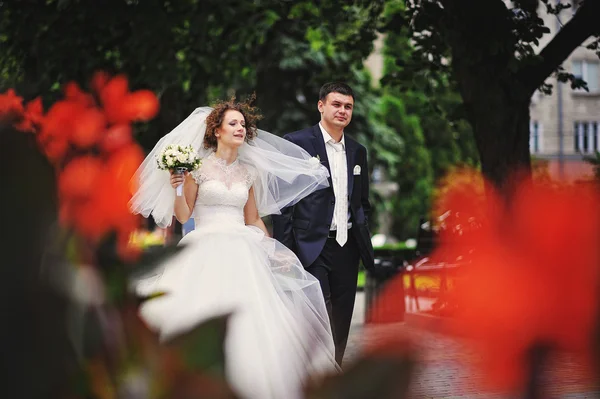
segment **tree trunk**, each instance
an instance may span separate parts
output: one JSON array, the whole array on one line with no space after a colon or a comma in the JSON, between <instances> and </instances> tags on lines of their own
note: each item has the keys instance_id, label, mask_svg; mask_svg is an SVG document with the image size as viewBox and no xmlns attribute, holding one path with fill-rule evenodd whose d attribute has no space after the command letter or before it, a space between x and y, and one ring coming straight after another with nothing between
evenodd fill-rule
<instances>
[{"instance_id":1,"label":"tree trunk","mask_svg":"<svg viewBox=\"0 0 600 399\"><path fill-rule=\"evenodd\" d=\"M509 197L514 188L513 184L517 175L522 178L531 175L531 159L529 149L529 127L530 117L529 110L530 98L525 89L515 80L508 75L503 74L494 76L483 65L475 72L463 73L467 68L457 71L457 78L467 114L468 119L472 126L480 158L483 176L503 195Z\"/></svg>"},{"instance_id":2,"label":"tree trunk","mask_svg":"<svg viewBox=\"0 0 600 399\"><path fill-rule=\"evenodd\" d=\"M481 99L474 107L471 119L482 168L483 175L501 192L507 194L511 192L514 179L518 176L522 177L531 175L531 159L529 149L529 126L530 118L528 101L512 102L504 98L500 101L492 104L485 99Z\"/></svg>"}]
</instances>

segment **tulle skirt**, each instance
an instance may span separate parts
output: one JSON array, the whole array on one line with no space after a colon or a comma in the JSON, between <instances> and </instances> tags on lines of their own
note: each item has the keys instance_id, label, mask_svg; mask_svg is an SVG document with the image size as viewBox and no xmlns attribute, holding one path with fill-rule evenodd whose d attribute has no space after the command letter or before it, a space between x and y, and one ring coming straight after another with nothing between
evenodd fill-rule
<instances>
[{"instance_id":1,"label":"tulle skirt","mask_svg":"<svg viewBox=\"0 0 600 399\"><path fill-rule=\"evenodd\" d=\"M141 296L163 291L166 295L146 301L140 308L140 317L165 340L189 330L204 320L231 312L225 345L226 363L226 377L233 388L242 398L301 398L302 385L308 377L338 370L334 357L334 345L329 321L321 289L317 279L305 271L295 254L277 241L268 237L258 228L237 223L213 223L199 227L184 237L180 243L186 247L166 262L156 274L144 278L136 283L136 290Z\"/></svg>"}]
</instances>

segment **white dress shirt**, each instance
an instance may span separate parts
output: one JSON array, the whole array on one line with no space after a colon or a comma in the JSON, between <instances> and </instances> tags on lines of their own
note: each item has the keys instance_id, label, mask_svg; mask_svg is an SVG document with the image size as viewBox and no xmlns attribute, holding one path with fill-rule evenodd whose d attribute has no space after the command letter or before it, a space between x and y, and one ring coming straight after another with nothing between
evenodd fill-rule
<instances>
[{"instance_id":1,"label":"white dress shirt","mask_svg":"<svg viewBox=\"0 0 600 399\"><path fill-rule=\"evenodd\" d=\"M344 214L347 219L347 229L351 228L350 215L348 207L348 193L347 189L348 183L348 178L347 161L345 147L345 139L343 134L340 142L336 142L320 123L319 124L325 144L328 159L329 163L335 198L335 206L330 228L332 230L337 230L338 224L338 217ZM343 193L344 198L342 201L338 194ZM340 206L346 205L346 210L339 209Z\"/></svg>"}]
</instances>

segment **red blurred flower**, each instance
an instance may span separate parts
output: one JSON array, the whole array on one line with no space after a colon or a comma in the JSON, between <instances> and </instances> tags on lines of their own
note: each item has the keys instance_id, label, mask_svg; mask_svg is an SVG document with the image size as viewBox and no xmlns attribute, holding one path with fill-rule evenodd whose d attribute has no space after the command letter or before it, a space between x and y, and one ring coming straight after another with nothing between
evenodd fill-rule
<instances>
[{"instance_id":1,"label":"red blurred flower","mask_svg":"<svg viewBox=\"0 0 600 399\"><path fill-rule=\"evenodd\" d=\"M77 83L73 82L69 82L64 86L63 91L65 95L65 99L74 102L78 103L86 107L91 107L95 106L95 101L93 97L89 94L84 92Z\"/></svg>"},{"instance_id":2,"label":"red blurred flower","mask_svg":"<svg viewBox=\"0 0 600 399\"><path fill-rule=\"evenodd\" d=\"M120 149L132 143L133 142L132 129L130 125L126 124L120 124L118 125L114 125L107 130L100 144L100 148L105 152L110 153Z\"/></svg>"},{"instance_id":3,"label":"red blurred flower","mask_svg":"<svg viewBox=\"0 0 600 399\"><path fill-rule=\"evenodd\" d=\"M484 200L479 191L481 184L458 184L448 188L438 198L438 207L459 215L476 215L483 222L474 233L465 237L454 234L456 220L446 219L447 229L440 231L440 245L429 258L449 262L448 254L465 254L465 247L474 249L452 291L457 311L455 317L447 320L448 331L454 331L473 340L481 356L481 364L487 372L487 382L497 388L514 389L523 388L530 365L530 350L540 346L554 350L588 354L592 352L592 337L599 311L600 253L600 198L598 189L590 185L546 185L522 180L509 204L489 187ZM400 300L395 284L401 284L401 275L386 286L370 313L374 321L388 321L394 315L385 311ZM458 223L463 223L463 217L458 217Z\"/></svg>"},{"instance_id":4,"label":"red blurred flower","mask_svg":"<svg viewBox=\"0 0 600 399\"><path fill-rule=\"evenodd\" d=\"M124 99L129 93L129 86L126 77L122 75L118 75L109 80L99 91L99 95L107 118L110 124L129 123L130 121L123 113Z\"/></svg>"},{"instance_id":5,"label":"red blurred flower","mask_svg":"<svg viewBox=\"0 0 600 399\"><path fill-rule=\"evenodd\" d=\"M0 94L0 122L8 122L19 121L23 116L24 110L22 97L17 96L13 89L10 89L3 93Z\"/></svg>"},{"instance_id":6,"label":"red blurred flower","mask_svg":"<svg viewBox=\"0 0 600 399\"><path fill-rule=\"evenodd\" d=\"M45 118L40 132L38 136L38 141L43 148L49 140L60 139L67 140L79 148L86 149L95 145L101 140L102 135L106 128L106 120L103 113L99 109L87 106L81 103L72 101L61 101L54 104L49 110Z\"/></svg>"},{"instance_id":7,"label":"red blurred flower","mask_svg":"<svg viewBox=\"0 0 600 399\"><path fill-rule=\"evenodd\" d=\"M122 75L118 75L109 80L99 91L102 104L105 110L108 121L112 124L130 123L136 121L146 121L155 117L159 109L159 103L155 94L148 90L141 90L131 93L129 91L129 86L126 78Z\"/></svg>"},{"instance_id":8,"label":"red blurred flower","mask_svg":"<svg viewBox=\"0 0 600 399\"><path fill-rule=\"evenodd\" d=\"M101 139L106 128L106 119L103 113L98 108L88 108L73 116L70 140L76 146L83 149L89 148L97 144Z\"/></svg>"},{"instance_id":9,"label":"red blurred flower","mask_svg":"<svg viewBox=\"0 0 600 399\"><path fill-rule=\"evenodd\" d=\"M75 199L86 198L91 195L93 190L97 183L101 172L103 168L103 164L98 158L89 155L76 158L70 161L64 168L58 177L59 193L61 197L69 201Z\"/></svg>"},{"instance_id":10,"label":"red blurred flower","mask_svg":"<svg viewBox=\"0 0 600 399\"><path fill-rule=\"evenodd\" d=\"M375 299L373 304L368 310L367 316L365 320L366 324L378 324L397 323L403 321L404 315L403 308L401 305L405 299L404 292L405 294L403 276L392 279L384 286L379 294Z\"/></svg>"},{"instance_id":11,"label":"red blurred flower","mask_svg":"<svg viewBox=\"0 0 600 399\"><path fill-rule=\"evenodd\" d=\"M65 138L59 137L50 137L42 143L44 144L40 143L43 152L50 161L53 164L57 165L63 160L69 149L69 142Z\"/></svg>"},{"instance_id":12,"label":"red blurred flower","mask_svg":"<svg viewBox=\"0 0 600 399\"><path fill-rule=\"evenodd\" d=\"M120 184L119 180L109 169L105 168L97 183L93 196L93 200L96 217L101 217L103 221L113 230L121 234L129 234L139 227L139 219L137 215L133 215L129 210L128 204L131 197L127 187Z\"/></svg>"},{"instance_id":13,"label":"red blurred flower","mask_svg":"<svg viewBox=\"0 0 600 399\"><path fill-rule=\"evenodd\" d=\"M139 216L131 213L129 207L131 196L129 187L131 178L143 160L143 151L134 143L114 153L104 164L97 159L85 166L79 165L74 165L72 174L65 175L73 181L67 180L62 191L69 193L72 197L76 197L89 189L86 201L74 204L72 212L68 207L64 210L65 217L72 215L73 223L76 229L85 236L94 240L98 239L110 231L115 231L120 238L119 251L130 258L135 255L135 251L128 251L123 241L129 241L129 235L139 227L140 221ZM83 169L94 169L98 165L101 169L96 169L87 180L79 175Z\"/></svg>"},{"instance_id":14,"label":"red blurred flower","mask_svg":"<svg viewBox=\"0 0 600 399\"><path fill-rule=\"evenodd\" d=\"M97 240L110 231L116 231L120 239L118 251L129 260L136 256L136 251L127 248L130 234L138 228L140 224L139 216L131 213L129 207L129 202L131 198L130 187L131 178L143 160L144 154L140 147L135 144L131 144L114 153L104 164L97 158L92 161L88 159L80 160L79 164L69 163L66 168L70 173L65 175L62 191L67 193L74 197L81 196L85 191L87 200L73 205L73 223L76 229L83 235L93 240ZM86 177L81 176L85 169L94 170ZM65 215L69 215L69 211L65 209ZM68 166L74 166L68 170Z\"/></svg>"},{"instance_id":15,"label":"red blurred flower","mask_svg":"<svg viewBox=\"0 0 600 399\"><path fill-rule=\"evenodd\" d=\"M98 71L93 74L90 84L91 88L97 93L100 93L104 87L109 81L111 76L107 73L103 71Z\"/></svg>"},{"instance_id":16,"label":"red blurred flower","mask_svg":"<svg viewBox=\"0 0 600 399\"><path fill-rule=\"evenodd\" d=\"M105 213L98 211L97 202L95 197L91 197L90 199L80 202L75 202L71 204L72 218L72 225L80 235L87 238L93 242L97 242L106 234L111 230L111 224Z\"/></svg>"},{"instance_id":17,"label":"red blurred flower","mask_svg":"<svg viewBox=\"0 0 600 399\"><path fill-rule=\"evenodd\" d=\"M33 133L37 131L42 122L43 118L43 107L41 97L37 97L37 98L27 103L24 109L23 117L21 121L15 124L15 128L23 132Z\"/></svg>"},{"instance_id":18,"label":"red blurred flower","mask_svg":"<svg viewBox=\"0 0 600 399\"><path fill-rule=\"evenodd\" d=\"M107 170L117 179L117 183L122 187L126 187L129 192L133 192L136 187L136 182L132 180L136 171L144 160L144 152L140 146L136 144L130 144L111 154L107 163Z\"/></svg>"},{"instance_id":19,"label":"red blurred flower","mask_svg":"<svg viewBox=\"0 0 600 399\"><path fill-rule=\"evenodd\" d=\"M74 119L79 115L85 111L87 107L77 102L63 100L58 102L51 106L46 115L39 134L38 139L43 146L48 138L57 138L70 139L73 135L73 131Z\"/></svg>"},{"instance_id":20,"label":"red blurred flower","mask_svg":"<svg viewBox=\"0 0 600 399\"><path fill-rule=\"evenodd\" d=\"M139 90L129 95L124 99L123 106L123 117L130 121L147 121L153 118L157 115L159 108L159 103L155 94L148 90Z\"/></svg>"},{"instance_id":21,"label":"red blurred flower","mask_svg":"<svg viewBox=\"0 0 600 399\"><path fill-rule=\"evenodd\" d=\"M476 250L459 286L455 292L458 311L456 323L464 334L476 339L483 356L483 366L487 368L489 381L496 386L515 389L524 385L526 376L527 354L534 346L542 345L557 350L584 352L592 347L591 337L598 311L598 284L600 276L600 213L598 192L588 187L576 186L554 188L525 181L520 186L508 207L501 207L502 201L490 191L487 195L490 203L497 205L485 207L487 225L472 238ZM450 206L454 209L467 209L474 206L473 200L463 196L450 196ZM460 244L442 237L441 251Z\"/></svg>"},{"instance_id":22,"label":"red blurred flower","mask_svg":"<svg viewBox=\"0 0 600 399\"><path fill-rule=\"evenodd\" d=\"M43 152L58 169L58 187L60 196L59 217L62 224L75 229L77 233L95 242L111 231L118 235L118 250L123 259L132 260L138 255L138 250L128 246L130 234L139 227L140 217L130 213L129 206L132 189L132 177L144 158L144 151L134 142L130 123L134 121L145 121L155 116L159 107L158 100L152 92L145 90L130 93L127 78L122 75L112 77L101 71L94 74L90 84L103 108L99 108L94 96L83 91L76 82L68 82L63 89L65 98L51 106L45 116L40 97L23 106L22 99L12 90L0 95L0 120L5 119L14 124L18 129L36 134L36 139ZM63 165L64 161L75 157Z\"/></svg>"}]
</instances>

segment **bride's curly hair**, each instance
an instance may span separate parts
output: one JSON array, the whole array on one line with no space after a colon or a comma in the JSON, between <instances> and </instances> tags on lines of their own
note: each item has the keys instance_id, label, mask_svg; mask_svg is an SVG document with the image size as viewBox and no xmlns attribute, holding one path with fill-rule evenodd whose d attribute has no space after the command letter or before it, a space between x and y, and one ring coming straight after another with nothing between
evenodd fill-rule
<instances>
[{"instance_id":1,"label":"bride's curly hair","mask_svg":"<svg viewBox=\"0 0 600 399\"><path fill-rule=\"evenodd\" d=\"M220 101L213 105L213 110L206 119L206 129L204 139L204 148L217 150L217 139L215 135L217 129L222 125L225 114L228 110L234 110L239 112L244 116L246 131L246 136L245 140L248 142L254 138L257 134L257 128L256 124L258 120L262 119L262 115L259 112L258 108L252 105L256 97L254 93L243 102L236 102L236 97L232 96L228 101Z\"/></svg>"}]
</instances>

